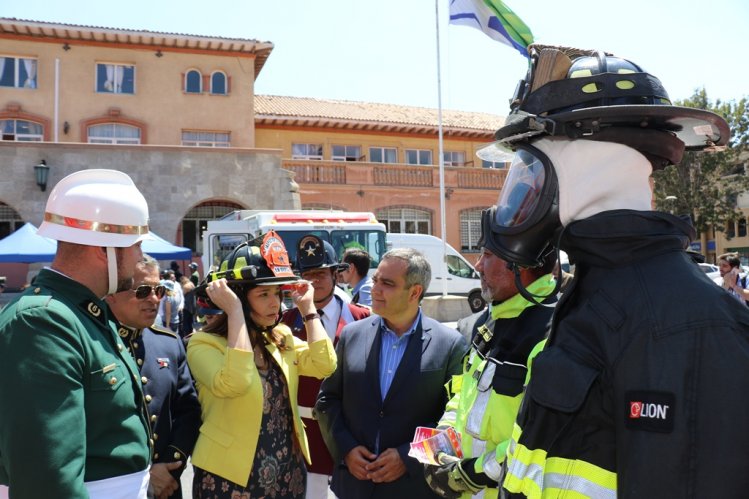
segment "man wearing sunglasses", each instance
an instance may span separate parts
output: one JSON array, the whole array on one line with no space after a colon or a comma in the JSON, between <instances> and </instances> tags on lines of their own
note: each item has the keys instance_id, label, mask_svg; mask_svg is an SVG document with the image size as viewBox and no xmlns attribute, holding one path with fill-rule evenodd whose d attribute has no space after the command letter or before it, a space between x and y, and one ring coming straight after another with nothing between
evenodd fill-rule
<instances>
[{"instance_id":1,"label":"man wearing sunglasses","mask_svg":"<svg viewBox=\"0 0 749 499\"><path fill-rule=\"evenodd\" d=\"M197 439L201 416L200 407L187 364L183 343L177 334L167 329L154 325L160 301L166 290L160 283L159 263L148 255L144 255L143 260L136 265L133 288L106 297L106 301L121 325L118 332L128 350L134 357L139 369L154 440L154 453L150 473L150 481L154 496L158 499L182 497L179 479Z\"/></svg>"}]
</instances>

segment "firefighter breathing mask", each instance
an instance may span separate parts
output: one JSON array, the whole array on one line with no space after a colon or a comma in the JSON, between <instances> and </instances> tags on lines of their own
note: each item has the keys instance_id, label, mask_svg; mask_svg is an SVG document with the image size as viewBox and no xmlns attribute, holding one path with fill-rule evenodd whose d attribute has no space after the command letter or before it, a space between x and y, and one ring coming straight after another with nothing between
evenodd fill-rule
<instances>
[{"instance_id":1,"label":"firefighter breathing mask","mask_svg":"<svg viewBox=\"0 0 749 499\"><path fill-rule=\"evenodd\" d=\"M482 244L507 261L528 267L541 266L545 257L553 250L552 245L564 226L576 220L583 219L604 211L618 209L649 210L651 195L649 180L651 166L647 158L636 150L621 144L581 140L577 141L542 139L529 144L519 145L495 207L485 211L482 218Z\"/></svg>"},{"instance_id":2,"label":"firefighter breathing mask","mask_svg":"<svg viewBox=\"0 0 749 499\"><path fill-rule=\"evenodd\" d=\"M560 227L558 213L558 184L555 171L548 157L540 150L530 145L522 145L517 151L500 195L497 204L482 213L482 233L479 246L485 247L507 262L512 262L525 267L537 267L543 265L544 256L549 252L548 242Z\"/></svg>"}]
</instances>

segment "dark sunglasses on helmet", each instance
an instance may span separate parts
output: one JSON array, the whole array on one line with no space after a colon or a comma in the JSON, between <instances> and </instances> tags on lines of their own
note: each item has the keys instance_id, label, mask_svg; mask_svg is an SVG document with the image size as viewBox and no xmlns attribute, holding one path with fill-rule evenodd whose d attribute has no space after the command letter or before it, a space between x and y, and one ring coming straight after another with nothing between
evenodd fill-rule
<instances>
[{"instance_id":1,"label":"dark sunglasses on helmet","mask_svg":"<svg viewBox=\"0 0 749 499\"><path fill-rule=\"evenodd\" d=\"M141 285L136 288L132 290L134 292L137 299L142 300L150 297L151 293L155 293L156 297L160 299L164 296L165 292L165 286L161 285L152 286L150 285Z\"/></svg>"}]
</instances>

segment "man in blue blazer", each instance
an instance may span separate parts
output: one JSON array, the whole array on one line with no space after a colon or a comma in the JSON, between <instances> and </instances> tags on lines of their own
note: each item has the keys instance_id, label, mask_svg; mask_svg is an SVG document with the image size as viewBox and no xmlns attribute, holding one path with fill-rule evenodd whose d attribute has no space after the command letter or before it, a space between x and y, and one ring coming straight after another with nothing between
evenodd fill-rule
<instances>
[{"instance_id":1,"label":"man in blue blazer","mask_svg":"<svg viewBox=\"0 0 749 499\"><path fill-rule=\"evenodd\" d=\"M420 303L431 277L430 265L421 253L409 248L396 248L384 255L373 277L372 306L374 316L346 325L337 344L338 367L335 372L323 382L315 408L323 436L336 465L333 474L331 488L338 497L347 499L368 498L437 497L426 484L422 464L407 455L416 426L436 426L447 400L445 384L461 371L461 362L467 350L467 343L459 333L422 314Z\"/></svg>"}]
</instances>

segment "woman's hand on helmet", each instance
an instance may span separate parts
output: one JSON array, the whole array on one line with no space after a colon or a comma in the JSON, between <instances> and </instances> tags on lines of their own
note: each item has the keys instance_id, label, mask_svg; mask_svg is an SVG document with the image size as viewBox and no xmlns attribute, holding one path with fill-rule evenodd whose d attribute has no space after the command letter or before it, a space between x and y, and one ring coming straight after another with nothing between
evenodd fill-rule
<instances>
[{"instance_id":1,"label":"woman's hand on helmet","mask_svg":"<svg viewBox=\"0 0 749 499\"><path fill-rule=\"evenodd\" d=\"M314 303L314 288L311 281L301 280L294 283L291 295L292 299L297 306L301 314L305 315L316 312L316 309Z\"/></svg>"},{"instance_id":2,"label":"woman's hand on helmet","mask_svg":"<svg viewBox=\"0 0 749 499\"><path fill-rule=\"evenodd\" d=\"M221 278L206 285L206 291L211 301L217 306L228 314L231 313L242 313L242 306L240 301L236 294L228 285L226 279Z\"/></svg>"}]
</instances>

